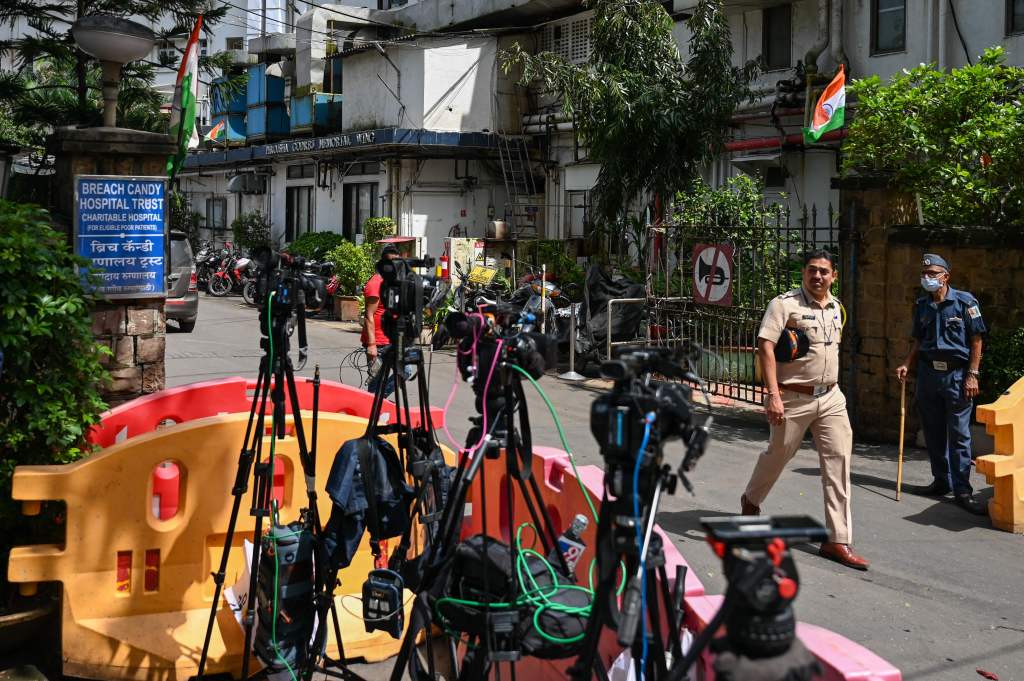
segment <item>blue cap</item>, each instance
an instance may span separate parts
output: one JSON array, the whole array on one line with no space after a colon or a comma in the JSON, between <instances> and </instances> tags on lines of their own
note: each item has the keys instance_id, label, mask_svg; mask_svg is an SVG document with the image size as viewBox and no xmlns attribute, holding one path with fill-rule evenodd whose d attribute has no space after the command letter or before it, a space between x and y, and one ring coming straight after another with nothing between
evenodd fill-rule
<instances>
[{"instance_id":1,"label":"blue cap","mask_svg":"<svg viewBox=\"0 0 1024 681\"><path fill-rule=\"evenodd\" d=\"M929 254L927 253L923 255L922 267L937 266L942 268L948 272L950 269L946 260L937 254Z\"/></svg>"}]
</instances>

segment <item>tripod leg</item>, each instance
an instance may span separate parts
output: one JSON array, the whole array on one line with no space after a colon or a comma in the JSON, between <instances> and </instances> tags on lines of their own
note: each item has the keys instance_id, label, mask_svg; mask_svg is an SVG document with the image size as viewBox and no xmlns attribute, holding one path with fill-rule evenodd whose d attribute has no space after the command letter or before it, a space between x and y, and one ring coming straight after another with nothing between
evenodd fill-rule
<instances>
[{"instance_id":1,"label":"tripod leg","mask_svg":"<svg viewBox=\"0 0 1024 681\"><path fill-rule=\"evenodd\" d=\"M248 597L244 612L244 622L243 653L241 679L248 679L248 671L251 654L253 629L257 608L257 596L258 580L261 558L260 546L262 529L262 520L266 512L262 510L264 501L269 501L269 481L265 473L257 472L256 482L254 488L254 498L258 498L257 505L254 509L255 521ZM258 467L266 470L268 464L258 463Z\"/></svg>"},{"instance_id":2,"label":"tripod leg","mask_svg":"<svg viewBox=\"0 0 1024 681\"><path fill-rule=\"evenodd\" d=\"M269 384L269 372L267 359L265 356L261 361L245 436L239 458L235 481L232 489L233 501L228 527L217 572L213 574L215 589L197 673L197 677L202 679L204 675L214 626L226 575L227 566L241 504L242 498L248 490L248 480L252 467L256 446L263 428L265 407ZM251 444L254 424L257 432ZM259 415L256 419L257 404L260 405Z\"/></svg>"}]
</instances>

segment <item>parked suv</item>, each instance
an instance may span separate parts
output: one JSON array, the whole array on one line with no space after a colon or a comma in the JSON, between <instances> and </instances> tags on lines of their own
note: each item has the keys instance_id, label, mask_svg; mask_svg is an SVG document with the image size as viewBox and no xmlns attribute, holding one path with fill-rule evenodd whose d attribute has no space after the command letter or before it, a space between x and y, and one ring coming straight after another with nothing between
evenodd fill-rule
<instances>
[{"instance_id":1,"label":"parked suv","mask_svg":"<svg viewBox=\"0 0 1024 681\"><path fill-rule=\"evenodd\" d=\"M197 275L192 250L185 233L178 231L170 231L170 273L167 280L167 297L165 303L166 318L176 320L182 332L192 332L198 316L198 300Z\"/></svg>"}]
</instances>

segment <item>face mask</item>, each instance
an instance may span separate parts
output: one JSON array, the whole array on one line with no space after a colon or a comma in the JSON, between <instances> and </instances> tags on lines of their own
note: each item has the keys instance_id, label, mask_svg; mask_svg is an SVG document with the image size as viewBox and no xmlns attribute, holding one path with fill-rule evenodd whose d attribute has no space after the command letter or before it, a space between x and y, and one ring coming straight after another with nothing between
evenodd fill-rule
<instances>
[{"instance_id":1,"label":"face mask","mask_svg":"<svg viewBox=\"0 0 1024 681\"><path fill-rule=\"evenodd\" d=\"M924 276L921 279L921 287L928 292L934 292L939 290L942 286L941 282L936 278Z\"/></svg>"}]
</instances>

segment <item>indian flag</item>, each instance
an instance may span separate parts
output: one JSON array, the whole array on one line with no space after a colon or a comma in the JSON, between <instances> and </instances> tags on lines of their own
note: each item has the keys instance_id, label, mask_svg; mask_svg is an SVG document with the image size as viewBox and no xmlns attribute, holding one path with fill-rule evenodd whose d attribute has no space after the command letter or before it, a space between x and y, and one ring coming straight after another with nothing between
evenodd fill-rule
<instances>
[{"instance_id":1,"label":"indian flag","mask_svg":"<svg viewBox=\"0 0 1024 681\"><path fill-rule=\"evenodd\" d=\"M822 94L816 105L811 122L811 127L804 129L804 138L807 143L818 142L825 133L843 127L845 118L845 74L843 65L840 65L838 73Z\"/></svg>"},{"instance_id":2,"label":"indian flag","mask_svg":"<svg viewBox=\"0 0 1024 681\"><path fill-rule=\"evenodd\" d=\"M223 139L226 135L226 119L222 119L207 132L204 138L210 141L215 141L219 139Z\"/></svg>"},{"instance_id":3,"label":"indian flag","mask_svg":"<svg viewBox=\"0 0 1024 681\"><path fill-rule=\"evenodd\" d=\"M204 16L199 15L186 47L178 73L170 118L169 135L178 147L176 153L169 157L167 167L168 175L173 179L187 155L188 149L199 147L199 135L195 125L199 80L198 76L199 38Z\"/></svg>"}]
</instances>

